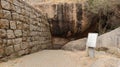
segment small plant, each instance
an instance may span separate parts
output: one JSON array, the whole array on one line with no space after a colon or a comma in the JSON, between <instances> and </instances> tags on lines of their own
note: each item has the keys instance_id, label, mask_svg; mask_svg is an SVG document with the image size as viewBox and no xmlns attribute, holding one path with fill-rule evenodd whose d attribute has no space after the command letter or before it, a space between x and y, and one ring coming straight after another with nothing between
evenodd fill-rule
<instances>
[{"instance_id":1,"label":"small plant","mask_svg":"<svg viewBox=\"0 0 120 67\"><path fill-rule=\"evenodd\" d=\"M99 12L100 11L101 11L105 14L107 14L108 11L113 11L115 9L115 5L120 4L120 0L88 0L88 4L87 9L92 12L98 14Z\"/></svg>"},{"instance_id":2,"label":"small plant","mask_svg":"<svg viewBox=\"0 0 120 67\"><path fill-rule=\"evenodd\" d=\"M100 34L102 34L106 32L107 32L107 27L110 26L106 23L108 23L107 20L111 18L117 11L116 12L117 5L120 5L120 0L88 0L87 3L87 5L86 10L87 10L93 13L98 15L99 16L98 29ZM113 27L110 28L113 29Z\"/></svg>"}]
</instances>

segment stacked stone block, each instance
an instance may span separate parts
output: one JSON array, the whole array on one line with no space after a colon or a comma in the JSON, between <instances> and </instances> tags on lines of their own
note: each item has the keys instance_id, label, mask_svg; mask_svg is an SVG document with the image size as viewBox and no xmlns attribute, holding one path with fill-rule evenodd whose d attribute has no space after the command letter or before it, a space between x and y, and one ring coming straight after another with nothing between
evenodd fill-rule
<instances>
[{"instance_id":1,"label":"stacked stone block","mask_svg":"<svg viewBox=\"0 0 120 67\"><path fill-rule=\"evenodd\" d=\"M21 0L0 0L0 60L4 59L5 58L9 59L10 58L16 57L28 54L44 49L52 47L51 46L51 36L50 32L49 25L45 16L40 12L34 8L32 7L28 4Z\"/></svg>"}]
</instances>

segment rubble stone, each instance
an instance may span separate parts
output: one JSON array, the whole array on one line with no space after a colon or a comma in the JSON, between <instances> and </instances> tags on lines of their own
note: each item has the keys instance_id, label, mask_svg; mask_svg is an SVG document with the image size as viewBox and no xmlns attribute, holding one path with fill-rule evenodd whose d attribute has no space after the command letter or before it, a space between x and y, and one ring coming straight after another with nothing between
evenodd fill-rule
<instances>
[{"instance_id":1,"label":"rubble stone","mask_svg":"<svg viewBox=\"0 0 120 67\"><path fill-rule=\"evenodd\" d=\"M7 30L7 37L10 38L15 38L15 36L13 30Z\"/></svg>"},{"instance_id":2,"label":"rubble stone","mask_svg":"<svg viewBox=\"0 0 120 67\"><path fill-rule=\"evenodd\" d=\"M15 31L15 36L18 37L22 36L22 31L20 30L15 30L14 33Z\"/></svg>"},{"instance_id":3,"label":"rubble stone","mask_svg":"<svg viewBox=\"0 0 120 67\"><path fill-rule=\"evenodd\" d=\"M16 29L16 22L14 21L10 21L10 28L12 29Z\"/></svg>"}]
</instances>

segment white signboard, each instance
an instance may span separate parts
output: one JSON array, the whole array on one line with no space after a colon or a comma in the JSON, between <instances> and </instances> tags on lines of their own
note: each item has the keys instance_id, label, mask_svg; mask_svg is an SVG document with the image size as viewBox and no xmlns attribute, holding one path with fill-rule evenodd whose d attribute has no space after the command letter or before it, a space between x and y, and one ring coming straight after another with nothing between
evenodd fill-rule
<instances>
[{"instance_id":1,"label":"white signboard","mask_svg":"<svg viewBox=\"0 0 120 67\"><path fill-rule=\"evenodd\" d=\"M98 33L90 33L88 34L87 45L89 47L96 47L97 37L98 37Z\"/></svg>"}]
</instances>

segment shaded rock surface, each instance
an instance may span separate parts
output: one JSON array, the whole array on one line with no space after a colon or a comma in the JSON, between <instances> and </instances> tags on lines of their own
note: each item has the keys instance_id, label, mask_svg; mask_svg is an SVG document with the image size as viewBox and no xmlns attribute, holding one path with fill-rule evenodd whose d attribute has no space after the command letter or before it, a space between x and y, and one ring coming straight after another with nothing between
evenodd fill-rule
<instances>
[{"instance_id":1,"label":"shaded rock surface","mask_svg":"<svg viewBox=\"0 0 120 67\"><path fill-rule=\"evenodd\" d=\"M120 26L120 9L120 5L118 4L111 5L111 10L103 9L104 5L106 8L107 6L109 7L108 3L112 4L111 3L113 2L114 3L118 2L119 4L119 0L108 0L104 1L99 0L97 3L99 5L96 5L96 4L96 0L94 4L94 0L93 1L93 8L90 8L90 10L89 10L89 6L92 6L89 3L89 1L85 0L67 0L35 0L33 3L32 0L26 1L31 4L36 8L46 15L47 15L48 21L50 25L51 32L53 37L56 37L66 39L78 39L82 38L87 37L88 33L91 32L97 32L101 34L105 33L115 28ZM60 46L66 44L64 43L60 43L55 46ZM54 46L56 43L53 42ZM97 11L97 13L95 12L93 11ZM105 3L107 4L104 4ZM94 6L95 5L97 6Z\"/></svg>"},{"instance_id":2,"label":"shaded rock surface","mask_svg":"<svg viewBox=\"0 0 120 67\"><path fill-rule=\"evenodd\" d=\"M75 39L82 38L87 36L87 33L91 31L92 32L96 31L97 23L95 21L98 19L95 14L91 13L84 12L83 14L83 7L82 3L41 3L39 4L35 4L34 6L40 10L40 11L45 13L48 17L48 21L50 25L51 31L53 38L55 37L58 38L63 38L64 40L68 39L70 41L71 39ZM64 45L65 45L66 41L65 43L58 43L56 44L53 40L53 45L59 46ZM62 42L64 41L60 41L58 42ZM87 16L84 16L85 15ZM94 23L91 23L92 22Z\"/></svg>"},{"instance_id":3,"label":"shaded rock surface","mask_svg":"<svg viewBox=\"0 0 120 67\"><path fill-rule=\"evenodd\" d=\"M67 50L73 51L80 50L85 50L86 46L86 38L82 38L84 39L81 39L73 41L68 42L67 44L62 47L62 49Z\"/></svg>"},{"instance_id":4,"label":"shaded rock surface","mask_svg":"<svg viewBox=\"0 0 120 67\"><path fill-rule=\"evenodd\" d=\"M57 4L53 4L47 5L45 4L47 6L43 6L45 5L43 4L38 6L39 8L44 7L49 7L49 9L47 9L52 11L48 12L49 11L45 10L48 15L48 20L51 26L50 25L51 29L51 32L53 36L68 37L73 36L78 33L80 33L81 29L81 25L82 21L81 23L82 17L82 5L78 3L61 3ZM50 13L52 12L53 14Z\"/></svg>"},{"instance_id":5,"label":"shaded rock surface","mask_svg":"<svg viewBox=\"0 0 120 67\"><path fill-rule=\"evenodd\" d=\"M31 4L36 8L43 12L44 13L48 16L48 20L50 24L52 36L61 37L65 37L70 38L68 37L74 38L78 38L76 39L82 38L87 36L88 32L98 32L102 33L104 32L105 34L106 30L104 29L109 29L118 27L120 23L120 19L119 15L120 15L119 11L120 9L120 5L118 4L114 4L115 5L113 6L112 6L113 4L111 4L111 2L115 3L120 1L116 0L113 0L115 1L110 0L110 2L107 1L109 0L103 1L98 0L100 1L96 4L101 4L100 5L99 7L98 5L95 7L96 2L95 0L95 4L93 0L93 5L92 5L94 8L91 8L91 10L89 10L90 7L88 6L91 6L89 3L89 1L87 2L86 0L80 1L82 0L76 1L76 0L73 2L72 0L66 1L59 1L61 2L57 1L50 1L52 2L47 1ZM108 3L107 5L102 5L102 3L104 3L107 2L113 7L111 9L112 10L106 10L102 8L105 6L105 7L107 6L109 7ZM95 12L93 11L97 11L97 13Z\"/></svg>"},{"instance_id":6,"label":"shaded rock surface","mask_svg":"<svg viewBox=\"0 0 120 67\"><path fill-rule=\"evenodd\" d=\"M95 14L87 12L84 12L83 7L84 7L82 3L82 2L75 3L75 2L66 2L62 3L46 3L34 4L35 7L44 13L48 16L48 21L50 24L52 36L67 38L79 38L84 37L87 35L83 33L88 33L89 31L93 31L93 32L97 29L96 26L96 22L98 19L98 18ZM90 28L92 29L87 29ZM87 16L84 16L85 15Z\"/></svg>"},{"instance_id":7,"label":"shaded rock surface","mask_svg":"<svg viewBox=\"0 0 120 67\"><path fill-rule=\"evenodd\" d=\"M69 40L64 38L53 37L52 39L53 47L52 45L53 49L59 49L63 46L65 46L63 45L69 42Z\"/></svg>"}]
</instances>

